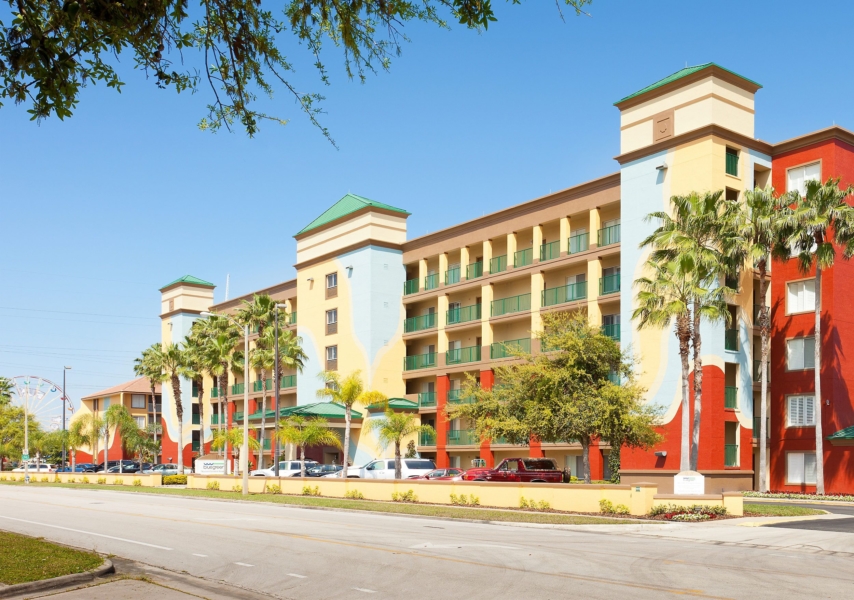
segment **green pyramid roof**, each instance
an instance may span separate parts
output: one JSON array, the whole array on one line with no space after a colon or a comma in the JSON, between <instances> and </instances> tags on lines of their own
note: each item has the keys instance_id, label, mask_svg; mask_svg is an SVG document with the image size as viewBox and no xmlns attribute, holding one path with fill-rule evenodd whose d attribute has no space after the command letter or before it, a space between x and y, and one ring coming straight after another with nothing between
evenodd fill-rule
<instances>
[{"instance_id":1,"label":"green pyramid roof","mask_svg":"<svg viewBox=\"0 0 854 600\"><path fill-rule=\"evenodd\" d=\"M403 215L410 215L407 211L353 194L348 193L331 207L297 233L299 235L306 232L341 218L367 207L374 207L397 212Z\"/></svg>"},{"instance_id":2,"label":"green pyramid roof","mask_svg":"<svg viewBox=\"0 0 854 600\"><path fill-rule=\"evenodd\" d=\"M641 95L699 71L712 67L716 67L728 72L757 86L762 87L761 85L732 71L711 62L703 64L684 68L644 88L632 94L621 99L614 104L617 105L627 100Z\"/></svg>"},{"instance_id":3,"label":"green pyramid roof","mask_svg":"<svg viewBox=\"0 0 854 600\"><path fill-rule=\"evenodd\" d=\"M419 406L417 402L402 398L390 398L388 401L388 407L393 410L418 410ZM385 410L385 404L381 403L378 403L367 406L367 411L374 411Z\"/></svg>"},{"instance_id":4,"label":"green pyramid roof","mask_svg":"<svg viewBox=\"0 0 854 600\"><path fill-rule=\"evenodd\" d=\"M832 440L854 440L854 426L851 426L840 430L829 436L827 439Z\"/></svg>"},{"instance_id":5,"label":"green pyramid roof","mask_svg":"<svg viewBox=\"0 0 854 600\"><path fill-rule=\"evenodd\" d=\"M215 286L214 284L200 279L190 275L186 275L182 277L171 282L162 288L161 289L177 284L182 283L186 283L205 286L214 288Z\"/></svg>"},{"instance_id":6,"label":"green pyramid roof","mask_svg":"<svg viewBox=\"0 0 854 600\"><path fill-rule=\"evenodd\" d=\"M333 402L321 402L298 406L280 409L280 416L287 417L293 415L298 415L310 417L322 417L328 419L345 419L345 410L344 406ZM352 419L362 419L362 413L355 410L351 410L351 415Z\"/></svg>"}]
</instances>

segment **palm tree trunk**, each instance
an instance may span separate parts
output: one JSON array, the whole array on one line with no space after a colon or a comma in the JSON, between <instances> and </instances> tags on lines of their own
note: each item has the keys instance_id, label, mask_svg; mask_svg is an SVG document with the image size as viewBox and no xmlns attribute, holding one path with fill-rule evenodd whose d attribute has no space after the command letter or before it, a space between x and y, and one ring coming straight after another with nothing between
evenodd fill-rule
<instances>
[{"instance_id":1,"label":"palm tree trunk","mask_svg":"<svg viewBox=\"0 0 854 600\"><path fill-rule=\"evenodd\" d=\"M398 480L402 479L401 457L400 448L400 441L399 439L395 441L395 479Z\"/></svg>"},{"instance_id":2,"label":"palm tree trunk","mask_svg":"<svg viewBox=\"0 0 854 600\"><path fill-rule=\"evenodd\" d=\"M761 383L759 449L760 458L759 463L759 492L765 492L769 491L767 467L767 424L768 366L768 359L770 348L770 320L766 303L767 284L766 275L767 259L763 259L759 264L760 280L760 316L761 350L760 371Z\"/></svg>"},{"instance_id":3,"label":"palm tree trunk","mask_svg":"<svg viewBox=\"0 0 854 600\"><path fill-rule=\"evenodd\" d=\"M152 406L152 410L154 419L154 424L153 437L155 444L157 441L157 428L158 422L156 405L155 388L154 381L150 378L150 385ZM157 458L155 455L155 462L157 462Z\"/></svg>"},{"instance_id":4,"label":"palm tree trunk","mask_svg":"<svg viewBox=\"0 0 854 600\"><path fill-rule=\"evenodd\" d=\"M589 436L582 436L580 439L582 447L582 465L584 473L584 480L586 484L591 484L590 461L589 455L590 441Z\"/></svg>"},{"instance_id":5,"label":"palm tree trunk","mask_svg":"<svg viewBox=\"0 0 854 600\"><path fill-rule=\"evenodd\" d=\"M205 425L203 401L204 399L204 378L200 377L197 382L198 388L198 404L199 408L198 410L200 426L199 435L199 456L203 456L205 454L204 449L204 441Z\"/></svg>"},{"instance_id":6,"label":"palm tree trunk","mask_svg":"<svg viewBox=\"0 0 854 600\"><path fill-rule=\"evenodd\" d=\"M300 477L303 478L305 477L305 445L300 445Z\"/></svg>"},{"instance_id":7,"label":"palm tree trunk","mask_svg":"<svg viewBox=\"0 0 854 600\"><path fill-rule=\"evenodd\" d=\"M74 447L70 447L71 455L71 473L75 473L76 471L76 450ZM0 460L0 468L2 468L2 460Z\"/></svg>"},{"instance_id":8,"label":"palm tree trunk","mask_svg":"<svg viewBox=\"0 0 854 600\"><path fill-rule=\"evenodd\" d=\"M700 309L698 301L695 299L693 305L693 320L692 337L694 368L694 405L693 426L691 438L690 461L690 469L697 472L698 462L698 453L700 434L703 370L701 348L702 342L700 328Z\"/></svg>"},{"instance_id":9,"label":"palm tree trunk","mask_svg":"<svg viewBox=\"0 0 854 600\"><path fill-rule=\"evenodd\" d=\"M681 314L677 319L676 333L679 344L679 350L681 362L682 378L682 409L680 463L680 471L690 470L689 409L689 353L690 327L688 317Z\"/></svg>"},{"instance_id":10,"label":"palm tree trunk","mask_svg":"<svg viewBox=\"0 0 854 600\"><path fill-rule=\"evenodd\" d=\"M261 370L263 394L262 395L262 410L261 427L259 439L260 446L259 451L258 469L264 469L264 442L266 431L266 406L267 390L266 369Z\"/></svg>"},{"instance_id":11,"label":"palm tree trunk","mask_svg":"<svg viewBox=\"0 0 854 600\"><path fill-rule=\"evenodd\" d=\"M343 458L342 462L343 466L341 473L341 478L347 478L348 474L348 460L349 452L350 434L351 412L352 407L349 405L345 405L345 426L343 446Z\"/></svg>"},{"instance_id":12,"label":"palm tree trunk","mask_svg":"<svg viewBox=\"0 0 854 600\"><path fill-rule=\"evenodd\" d=\"M178 376L173 374L171 377L171 381L173 392L173 397L175 404L177 416L178 429L177 438L178 455L177 457L178 473L183 474L183 410L181 399L180 382Z\"/></svg>"},{"instance_id":13,"label":"palm tree trunk","mask_svg":"<svg viewBox=\"0 0 854 600\"><path fill-rule=\"evenodd\" d=\"M221 430L225 426L227 431L228 425L231 424L226 423L227 417L227 397L226 393L227 377L225 369L218 379L219 381L220 417L218 426ZM228 443L223 445L223 452L224 474L227 475L228 473L229 449L230 450Z\"/></svg>"},{"instance_id":14,"label":"palm tree trunk","mask_svg":"<svg viewBox=\"0 0 854 600\"><path fill-rule=\"evenodd\" d=\"M825 492L823 463L822 405L821 386L821 293L822 271L820 264L816 260L815 291L815 363L814 367L815 383L814 411L815 419L816 453L816 492L822 496Z\"/></svg>"}]
</instances>

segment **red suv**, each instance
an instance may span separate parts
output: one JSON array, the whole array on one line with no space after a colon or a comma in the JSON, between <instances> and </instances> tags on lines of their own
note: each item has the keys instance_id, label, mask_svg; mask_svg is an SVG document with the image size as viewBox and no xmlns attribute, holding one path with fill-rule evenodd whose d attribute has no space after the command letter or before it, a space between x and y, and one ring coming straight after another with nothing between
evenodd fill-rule
<instances>
[{"instance_id":1,"label":"red suv","mask_svg":"<svg viewBox=\"0 0 854 600\"><path fill-rule=\"evenodd\" d=\"M555 461L549 458L510 458L504 460L493 469L485 468L475 468L467 470L463 476L463 480L472 481L532 482L562 483L563 478L563 472L557 468Z\"/></svg>"}]
</instances>

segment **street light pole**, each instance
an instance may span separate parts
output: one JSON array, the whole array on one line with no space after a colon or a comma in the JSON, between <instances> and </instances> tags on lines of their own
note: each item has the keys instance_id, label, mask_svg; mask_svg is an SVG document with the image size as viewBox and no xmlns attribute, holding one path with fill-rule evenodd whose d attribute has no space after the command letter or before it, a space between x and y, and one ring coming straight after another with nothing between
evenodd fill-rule
<instances>
[{"instance_id":1,"label":"street light pole","mask_svg":"<svg viewBox=\"0 0 854 600\"><path fill-rule=\"evenodd\" d=\"M69 366L64 366L63 373L63 385L62 392L63 390L62 405L62 427L63 433L66 431L66 404L68 400L66 389L66 372L72 368ZM62 467L64 468L67 460L67 454L66 441L63 434L62 463Z\"/></svg>"},{"instance_id":2,"label":"street light pole","mask_svg":"<svg viewBox=\"0 0 854 600\"><path fill-rule=\"evenodd\" d=\"M25 457L24 464L25 483L29 484L30 480L29 475L29 455L28 432L28 409L30 392L29 387L29 382L27 379L26 386L26 391L24 403L24 448L23 457Z\"/></svg>"}]
</instances>

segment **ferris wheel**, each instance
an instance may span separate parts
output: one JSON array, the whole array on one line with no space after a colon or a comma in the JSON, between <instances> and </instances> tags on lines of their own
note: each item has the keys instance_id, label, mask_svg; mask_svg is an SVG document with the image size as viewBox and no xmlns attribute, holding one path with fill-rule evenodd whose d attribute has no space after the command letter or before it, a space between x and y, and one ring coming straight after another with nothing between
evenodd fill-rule
<instances>
[{"instance_id":1,"label":"ferris wheel","mask_svg":"<svg viewBox=\"0 0 854 600\"><path fill-rule=\"evenodd\" d=\"M73 406L70 401L64 402L63 398L65 394L60 385L38 376L30 375L20 375L10 378L15 388L15 393L12 398L12 404L26 409L29 418L39 423L44 431L56 431L62 428L63 409L66 411L66 425L73 415Z\"/></svg>"}]
</instances>

